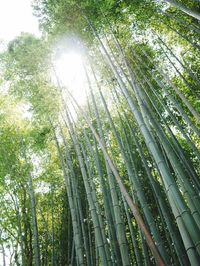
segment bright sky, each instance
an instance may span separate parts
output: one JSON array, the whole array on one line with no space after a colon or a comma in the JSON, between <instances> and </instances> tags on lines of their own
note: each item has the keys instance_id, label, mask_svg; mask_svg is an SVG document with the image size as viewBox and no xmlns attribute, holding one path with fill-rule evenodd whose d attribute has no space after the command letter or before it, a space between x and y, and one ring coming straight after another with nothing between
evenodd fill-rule
<instances>
[{"instance_id":1,"label":"bright sky","mask_svg":"<svg viewBox=\"0 0 200 266\"><path fill-rule=\"evenodd\" d=\"M0 0L0 41L2 41L7 42L11 40L22 32L28 32L32 33L36 35L39 35L38 25L37 18L35 18L32 14L32 9L31 4L32 0Z\"/></svg>"}]
</instances>

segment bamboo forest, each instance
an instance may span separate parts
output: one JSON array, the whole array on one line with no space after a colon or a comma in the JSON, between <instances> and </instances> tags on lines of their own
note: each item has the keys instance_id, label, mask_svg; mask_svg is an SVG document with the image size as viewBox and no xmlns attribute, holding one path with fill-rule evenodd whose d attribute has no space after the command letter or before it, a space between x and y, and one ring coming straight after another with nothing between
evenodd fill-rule
<instances>
[{"instance_id":1,"label":"bamboo forest","mask_svg":"<svg viewBox=\"0 0 200 266\"><path fill-rule=\"evenodd\" d=\"M10 40L0 54L0 266L6 266L108 266L148 266L152 265L193 266L200 266L200 61L200 0L33 0L31 4L32 14L39 24L40 36L27 32L22 32Z\"/></svg>"}]
</instances>

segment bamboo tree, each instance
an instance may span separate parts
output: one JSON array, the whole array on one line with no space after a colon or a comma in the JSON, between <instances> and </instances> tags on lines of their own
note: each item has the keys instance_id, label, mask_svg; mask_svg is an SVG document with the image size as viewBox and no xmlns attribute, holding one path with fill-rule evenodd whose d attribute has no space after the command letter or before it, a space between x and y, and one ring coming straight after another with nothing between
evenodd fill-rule
<instances>
[{"instance_id":1,"label":"bamboo tree","mask_svg":"<svg viewBox=\"0 0 200 266\"><path fill-rule=\"evenodd\" d=\"M33 183L32 176L29 170L28 171L28 186L30 198L31 211L32 221L34 241L34 246L33 244L34 252L34 262L35 266L40 266L40 253L39 240L38 229L36 213L36 207L35 196L33 187ZM22 141L22 149L25 161L27 166L28 166L28 161L26 155L24 144Z\"/></svg>"},{"instance_id":2,"label":"bamboo tree","mask_svg":"<svg viewBox=\"0 0 200 266\"><path fill-rule=\"evenodd\" d=\"M180 18L177 17L172 15L173 14L171 14L167 12L163 12L163 11L159 9L160 12L165 16L166 16L175 21L182 26L183 26L192 31L195 33L195 32L199 34L200 34L200 30L193 25L191 24L186 23L185 21Z\"/></svg>"},{"instance_id":3,"label":"bamboo tree","mask_svg":"<svg viewBox=\"0 0 200 266\"><path fill-rule=\"evenodd\" d=\"M76 251L77 258L79 265L84 265L83 251L82 250L81 241L78 224L75 211L75 207L73 201L72 192L69 179L67 173L64 162L62 154L60 148L59 143L57 139L55 132L54 134L55 141L56 143L57 149L61 164L64 175L65 181L66 186L68 194L68 198L71 211L72 219L74 234L74 240ZM72 171L71 165L72 164L68 165L69 169L69 171ZM49 120L51 124L52 124L51 120ZM66 149L66 146L65 147Z\"/></svg>"},{"instance_id":4,"label":"bamboo tree","mask_svg":"<svg viewBox=\"0 0 200 266\"><path fill-rule=\"evenodd\" d=\"M91 156L95 159L95 162L100 180L101 187L103 194L104 206L105 210L105 214L108 228L109 228L108 233L111 246L111 253L114 265L116 259L116 264L121 263L121 258L119 253L120 253L117 241L117 237L116 235L115 228L113 225L114 221L113 217L112 212L113 205L111 203L112 199L111 198L108 190L106 187L105 183L106 181L103 176L103 169L102 171L99 155L99 153L97 149L97 145L95 139L93 139L93 140L95 144L95 151L94 151L87 135L84 130L84 135L86 139L87 147L89 147L90 152Z\"/></svg>"},{"instance_id":5,"label":"bamboo tree","mask_svg":"<svg viewBox=\"0 0 200 266\"><path fill-rule=\"evenodd\" d=\"M125 120L127 124L132 138L138 150L139 154L141 158L146 171L148 178L149 176L150 183L154 192L156 196L157 202L159 204L161 212L160 215L163 216L166 222L167 228L168 226L169 234L171 235L171 239L175 242L175 248L177 251L178 258L180 259L184 257L185 258L179 262L185 264L187 265L190 262L188 262L186 257L185 257L183 245L181 245L181 239L179 235L178 237L178 233L171 221L171 220L168 209L170 208L165 204L167 204L165 199L163 199L162 191L162 187L160 185L153 177L151 173L147 164L147 159L146 159L143 151L141 146L138 141L134 131L129 122L129 120L126 113L124 113ZM116 91L115 92L118 98L118 100L120 100L118 95ZM121 123L123 123L121 117ZM125 124L123 127L125 128Z\"/></svg>"},{"instance_id":6,"label":"bamboo tree","mask_svg":"<svg viewBox=\"0 0 200 266\"><path fill-rule=\"evenodd\" d=\"M102 233L100 229L100 226L98 216L95 209L94 202L92 198L91 191L87 178L87 175L83 159L81 154L81 150L78 143L75 133L74 129L73 128L72 123L68 114L66 113L69 126L71 133L72 138L75 148L78 158L80 165L81 171L83 178L86 191L90 207L92 218L94 224L94 228L96 237L97 245L101 260L106 266L108 262L106 256L105 247L103 241Z\"/></svg>"},{"instance_id":7,"label":"bamboo tree","mask_svg":"<svg viewBox=\"0 0 200 266\"><path fill-rule=\"evenodd\" d=\"M125 188L121 180L117 170L109 156L100 138L93 127L82 109L77 103L73 96L68 92L69 96L73 99L74 103L76 103L77 106L84 116L84 118L87 122L91 130L98 142L103 152L105 157L108 162L111 169L114 175L122 193L126 200L132 212L142 231L151 250L154 255L155 259L159 266L164 264L151 237L140 215L137 207L135 206Z\"/></svg>"},{"instance_id":8,"label":"bamboo tree","mask_svg":"<svg viewBox=\"0 0 200 266\"><path fill-rule=\"evenodd\" d=\"M109 122L110 120L111 127L116 139L118 144L120 148L120 153L121 151L122 155L127 167L127 169L131 178L139 200L142 208L146 217L147 222L150 226L151 231L158 246L159 250L163 257L163 258L167 258L167 256L164 251L164 247L162 245L162 241L156 228L154 222L153 218L148 208L147 209L148 205L145 199L145 196L141 188L141 186L139 183L139 181L136 175L132 170L133 164L131 167L130 162L129 162L122 144L120 138L119 138L117 133L113 122L111 117L101 90L100 91L100 96L103 102L104 107L108 116Z\"/></svg>"},{"instance_id":9,"label":"bamboo tree","mask_svg":"<svg viewBox=\"0 0 200 266\"><path fill-rule=\"evenodd\" d=\"M191 8L188 8L184 5L179 2L178 2L174 0L164 0L174 6L178 9L187 14L190 16L191 16L197 19L198 20L200 20L200 15L198 11L190 9Z\"/></svg>"},{"instance_id":10,"label":"bamboo tree","mask_svg":"<svg viewBox=\"0 0 200 266\"><path fill-rule=\"evenodd\" d=\"M166 189L171 206L173 210L174 215L176 219L180 219L176 212L175 206L177 206L180 212L179 215L181 215L185 221L187 225L187 229L190 234L192 238L196 239L195 241L197 250L198 248L198 237L194 234L194 230L198 230L195 222L193 218L189 212L187 207L183 200L182 196L176 186L170 173L168 168L165 163L162 155L154 141L144 122L142 117L137 108L137 104L133 100L130 95L119 74L115 68L104 46L95 30L91 24L92 29L102 48L106 56L110 66L118 82L123 93L125 98L126 98L132 112L144 137L147 145L151 152L163 177L163 183ZM191 261L193 258L191 256ZM182 233L180 229L181 234Z\"/></svg>"},{"instance_id":11,"label":"bamboo tree","mask_svg":"<svg viewBox=\"0 0 200 266\"><path fill-rule=\"evenodd\" d=\"M194 131L197 135L198 136L200 136L200 132L199 131L189 118L178 102L173 98L169 91L165 88L165 84L160 80L159 81L158 77L150 72L150 70L147 70L147 74L148 72L156 82L162 91L163 90L165 93L167 98L169 98L169 99L174 106L179 112L180 114L188 124ZM153 85L150 85L150 80L149 82L144 74L142 74L142 75L147 83L148 83L152 90L153 90ZM138 60L141 64L142 65L144 65L140 57L136 55L137 54L133 52L134 55ZM166 79L166 81L169 81L169 84L173 86L169 79ZM159 73L161 73L164 78L164 73L162 73L158 68ZM168 106L163 104L167 110L169 110ZM145 56L149 59L148 55L144 52ZM139 70L140 73L143 73L141 72L143 71ZM139 69L137 65L136 67L138 69ZM155 96L158 97L158 95Z\"/></svg>"}]
</instances>

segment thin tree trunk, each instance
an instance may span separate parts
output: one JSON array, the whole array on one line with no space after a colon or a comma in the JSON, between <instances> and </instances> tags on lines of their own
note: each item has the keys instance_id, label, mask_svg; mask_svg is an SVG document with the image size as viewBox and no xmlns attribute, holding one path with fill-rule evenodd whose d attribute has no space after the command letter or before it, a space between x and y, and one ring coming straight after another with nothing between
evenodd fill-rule
<instances>
[{"instance_id":1,"label":"thin tree trunk","mask_svg":"<svg viewBox=\"0 0 200 266\"><path fill-rule=\"evenodd\" d=\"M198 11L194 10L192 10L188 8L184 5L179 2L178 2L174 0L164 0L174 6L178 9L187 14L190 16L191 16L197 19L198 20L200 20L200 13Z\"/></svg>"}]
</instances>

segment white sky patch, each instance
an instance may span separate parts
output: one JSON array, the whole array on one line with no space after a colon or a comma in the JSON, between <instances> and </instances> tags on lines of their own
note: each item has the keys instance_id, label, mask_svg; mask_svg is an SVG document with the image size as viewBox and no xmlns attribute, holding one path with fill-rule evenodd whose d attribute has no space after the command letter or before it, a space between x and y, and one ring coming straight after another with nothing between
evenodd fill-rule
<instances>
[{"instance_id":1,"label":"white sky patch","mask_svg":"<svg viewBox=\"0 0 200 266\"><path fill-rule=\"evenodd\" d=\"M1 84L0 85L0 93L4 94L4 95L8 94L10 86L10 82L5 82Z\"/></svg>"},{"instance_id":2,"label":"white sky patch","mask_svg":"<svg viewBox=\"0 0 200 266\"><path fill-rule=\"evenodd\" d=\"M32 9L31 4L32 0L0 0L0 50L3 50L5 48L5 44L10 41L17 36L22 32L28 32L36 35L40 35L38 27L38 22L37 18L32 15Z\"/></svg>"},{"instance_id":3,"label":"white sky patch","mask_svg":"<svg viewBox=\"0 0 200 266\"><path fill-rule=\"evenodd\" d=\"M22 118L25 119L31 120L31 119L33 115L31 111L30 112L31 108L31 105L27 103L20 103L18 107Z\"/></svg>"},{"instance_id":4,"label":"white sky patch","mask_svg":"<svg viewBox=\"0 0 200 266\"><path fill-rule=\"evenodd\" d=\"M35 190L36 193L43 193L41 194L49 193L49 192L51 189L51 185L49 183L42 181L37 185L37 186Z\"/></svg>"},{"instance_id":5,"label":"white sky patch","mask_svg":"<svg viewBox=\"0 0 200 266\"><path fill-rule=\"evenodd\" d=\"M38 155L34 153L32 153L31 156L31 162L33 166L33 168L32 172L33 178L36 178L41 175L41 174L43 170L41 160L42 162L42 158Z\"/></svg>"}]
</instances>

